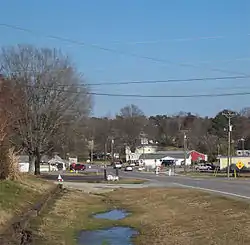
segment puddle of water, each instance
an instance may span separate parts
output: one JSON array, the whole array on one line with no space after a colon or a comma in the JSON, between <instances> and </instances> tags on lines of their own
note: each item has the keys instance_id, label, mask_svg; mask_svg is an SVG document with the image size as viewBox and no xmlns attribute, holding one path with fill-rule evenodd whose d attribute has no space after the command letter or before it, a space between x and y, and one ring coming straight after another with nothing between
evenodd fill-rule
<instances>
[{"instance_id":1,"label":"puddle of water","mask_svg":"<svg viewBox=\"0 0 250 245\"><path fill-rule=\"evenodd\" d=\"M99 230L91 231L82 231L79 238L78 243L80 245L133 245L130 238L138 234L134 229L127 227L111 227L113 228Z\"/></svg>"},{"instance_id":2,"label":"puddle of water","mask_svg":"<svg viewBox=\"0 0 250 245\"><path fill-rule=\"evenodd\" d=\"M94 215L94 218L100 219L117 220L123 219L129 215L130 214L123 210L113 209L115 210L112 210L108 212L98 214Z\"/></svg>"}]
</instances>

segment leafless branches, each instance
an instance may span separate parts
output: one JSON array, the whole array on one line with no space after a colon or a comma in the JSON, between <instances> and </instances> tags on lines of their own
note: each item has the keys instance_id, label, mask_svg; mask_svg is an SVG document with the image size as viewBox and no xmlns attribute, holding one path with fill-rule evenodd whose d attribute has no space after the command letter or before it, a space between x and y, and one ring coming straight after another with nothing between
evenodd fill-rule
<instances>
[{"instance_id":1,"label":"leafless branches","mask_svg":"<svg viewBox=\"0 0 250 245\"><path fill-rule=\"evenodd\" d=\"M91 97L87 94L88 88L81 85L81 95L78 90L78 85L84 82L81 76L72 65L69 58L56 49L37 48L27 45L19 45L15 47L3 48L0 57L3 75L15 83L15 88L19 91L21 104L19 102L18 109L21 115L15 122L15 127L21 140L23 145L31 157L36 158L37 165L35 173L39 173L39 162L40 154L50 151L49 146L53 137L61 137L61 135L57 135L62 127L68 126L72 129L90 112L91 106ZM33 163L29 171L33 171Z\"/></svg>"}]
</instances>

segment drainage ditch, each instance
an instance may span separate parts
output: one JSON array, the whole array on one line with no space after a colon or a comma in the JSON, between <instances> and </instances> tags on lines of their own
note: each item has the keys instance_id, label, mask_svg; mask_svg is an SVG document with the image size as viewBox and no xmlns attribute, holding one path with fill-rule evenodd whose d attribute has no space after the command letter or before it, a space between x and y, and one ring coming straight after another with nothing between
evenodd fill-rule
<instances>
[{"instance_id":1,"label":"drainage ditch","mask_svg":"<svg viewBox=\"0 0 250 245\"><path fill-rule=\"evenodd\" d=\"M129 227L118 226L114 226L109 228L97 230L89 231L82 231L80 234L78 242L79 245L133 245L131 239L139 233L136 230ZM114 221L123 219L129 215L129 213L124 210L121 210L115 209L108 212L95 214L93 217L97 219L105 219Z\"/></svg>"}]
</instances>

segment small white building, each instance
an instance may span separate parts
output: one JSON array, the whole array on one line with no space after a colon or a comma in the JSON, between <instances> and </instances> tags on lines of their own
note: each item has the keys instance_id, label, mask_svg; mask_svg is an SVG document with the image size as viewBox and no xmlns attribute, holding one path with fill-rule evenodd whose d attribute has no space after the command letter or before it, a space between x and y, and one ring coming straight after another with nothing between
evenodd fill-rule
<instances>
[{"instance_id":1,"label":"small white building","mask_svg":"<svg viewBox=\"0 0 250 245\"><path fill-rule=\"evenodd\" d=\"M18 156L18 160L19 168L20 172L24 173L28 173L29 171L29 156L27 155L18 155L17 158Z\"/></svg>"},{"instance_id":2,"label":"small white building","mask_svg":"<svg viewBox=\"0 0 250 245\"><path fill-rule=\"evenodd\" d=\"M172 160L174 161L176 166L180 166L184 164L185 155L184 151L160 151L156 152L147 154L141 154L139 158L143 163L146 169L147 168L154 168L158 166L161 166L163 161L166 160ZM186 155L186 165L191 165L191 156L189 152L187 152Z\"/></svg>"},{"instance_id":3,"label":"small white building","mask_svg":"<svg viewBox=\"0 0 250 245\"><path fill-rule=\"evenodd\" d=\"M167 158L163 158L162 160L175 160L175 164L176 166L180 166L184 164L185 156L185 152L183 151L164 151L161 153L165 153L167 156ZM191 165L192 161L192 157L190 153L191 152L186 152L186 165ZM169 159L170 158L172 159Z\"/></svg>"},{"instance_id":4,"label":"small white building","mask_svg":"<svg viewBox=\"0 0 250 245\"><path fill-rule=\"evenodd\" d=\"M66 163L62 158L57 155L56 154L53 158L48 161L48 165L50 166L54 166L55 167L59 170L60 168L60 170L64 170L65 172L66 168Z\"/></svg>"},{"instance_id":5,"label":"small white building","mask_svg":"<svg viewBox=\"0 0 250 245\"><path fill-rule=\"evenodd\" d=\"M144 154L154 153L156 152L158 147L156 146L158 145L150 145L150 144L148 145L140 146L135 149L135 152L131 152L130 147L126 146L125 151L126 156L126 160L127 162L130 161L137 161L139 160L141 155Z\"/></svg>"},{"instance_id":6,"label":"small white building","mask_svg":"<svg viewBox=\"0 0 250 245\"><path fill-rule=\"evenodd\" d=\"M47 156L42 156L40 166L40 172L47 172L55 170L58 170L58 167L63 170L66 170L66 164L60 157L56 155L55 157L50 160L49 161ZM30 166L29 160L29 156L27 155L18 155L18 160L20 172L27 173L29 172L29 164Z\"/></svg>"}]
</instances>

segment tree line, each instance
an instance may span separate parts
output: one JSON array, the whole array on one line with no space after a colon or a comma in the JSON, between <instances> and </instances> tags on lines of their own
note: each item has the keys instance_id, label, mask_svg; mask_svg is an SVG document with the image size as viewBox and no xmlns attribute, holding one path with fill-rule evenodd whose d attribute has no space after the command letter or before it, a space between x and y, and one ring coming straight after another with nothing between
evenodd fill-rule
<instances>
[{"instance_id":1,"label":"tree line","mask_svg":"<svg viewBox=\"0 0 250 245\"><path fill-rule=\"evenodd\" d=\"M113 119L108 117L100 118L93 117L88 119L87 131L92 138L95 139L95 150L98 152L105 152L105 147L111 139L115 140L115 150L123 155L126 144L133 152L137 146L141 146L141 140L142 136L146 137L151 143L157 144L159 150L165 150L169 149L182 150L184 141L184 131L187 136L187 146L189 150L195 150L207 154L212 161L216 159L218 155L227 155L228 143L228 118L223 114L231 112L235 115L231 118L232 132L231 147L233 156L237 149L250 149L250 108L245 108L238 112L225 109L217 113L216 117L203 117L190 113L181 112L175 115L159 115L147 117L136 105L128 105L121 109Z\"/></svg>"},{"instance_id":2,"label":"tree line","mask_svg":"<svg viewBox=\"0 0 250 245\"><path fill-rule=\"evenodd\" d=\"M41 156L45 154L50 155L57 152L64 158L71 155L78 156L84 158L88 157L92 140L94 144L94 152L103 153L111 151L111 141L115 142L114 151L123 155L125 146L129 146L133 152L141 143L140 139L143 135L162 149L172 148L180 150L183 146L183 132L185 131L187 136L188 148L208 154L210 158L214 158L217 154L226 154L227 148L227 138L228 122L222 111L212 118L181 112L175 115L166 115L146 116L138 106L132 104L126 106L119 111L115 117L107 117L99 118L90 116L92 108L92 99L91 94L83 75L79 73L70 58L59 50L47 48L38 48L31 45L19 45L11 47L3 47L0 51L0 151L0 164L5 164L4 156L9 149L14 147L16 154L28 154L30 161L30 172L39 174ZM244 139L245 148L250 148L250 109L246 108L236 113L232 120L233 129L232 138L232 149L242 148L241 139Z\"/></svg>"}]
</instances>

